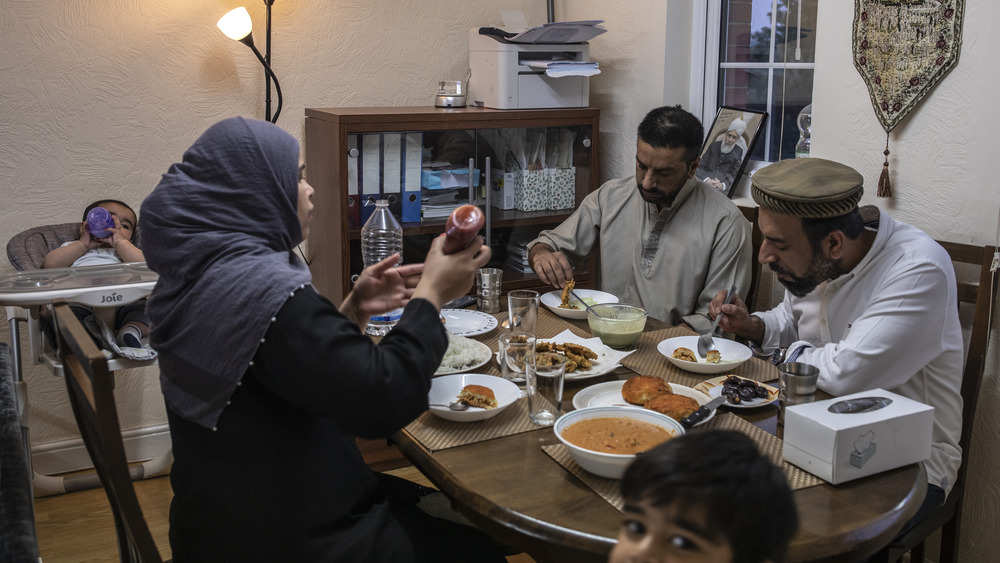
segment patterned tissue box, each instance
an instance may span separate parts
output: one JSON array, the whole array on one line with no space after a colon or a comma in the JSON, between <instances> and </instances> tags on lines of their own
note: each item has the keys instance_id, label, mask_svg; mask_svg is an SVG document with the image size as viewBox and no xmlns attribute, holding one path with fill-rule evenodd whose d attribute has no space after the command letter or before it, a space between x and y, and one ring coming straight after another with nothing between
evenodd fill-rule
<instances>
[{"instance_id":1,"label":"patterned tissue box","mask_svg":"<svg viewBox=\"0 0 1000 563\"><path fill-rule=\"evenodd\" d=\"M575 172L575 168L557 169L547 169L550 174L549 205L549 209L554 210L571 209L575 207L576 191Z\"/></svg>"},{"instance_id":2,"label":"patterned tissue box","mask_svg":"<svg viewBox=\"0 0 1000 563\"><path fill-rule=\"evenodd\" d=\"M550 209L551 176L547 169L539 170L524 170L519 173L521 177L519 182L515 182L514 195L516 208L521 211L534 211Z\"/></svg>"}]
</instances>

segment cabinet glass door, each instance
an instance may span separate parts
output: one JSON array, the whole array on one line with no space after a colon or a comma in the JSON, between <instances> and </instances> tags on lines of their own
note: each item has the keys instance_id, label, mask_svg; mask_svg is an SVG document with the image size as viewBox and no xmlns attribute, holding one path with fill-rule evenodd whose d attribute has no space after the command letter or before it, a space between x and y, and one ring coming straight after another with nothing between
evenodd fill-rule
<instances>
[{"instance_id":1,"label":"cabinet glass door","mask_svg":"<svg viewBox=\"0 0 1000 563\"><path fill-rule=\"evenodd\" d=\"M450 213L461 204L473 203L483 209L488 221L482 234L494 252L489 266L503 268L505 287L530 287L539 283L528 266L526 245L544 229L555 227L568 216L591 189L591 126L583 126L439 130L352 133L348 135L348 190L349 202L350 273L353 277L363 270L360 245L360 230L373 210L375 199L388 199L390 210L404 228L403 263L423 262L433 238L440 234ZM589 274L586 261L577 267L577 280L585 282Z\"/></svg>"}]
</instances>

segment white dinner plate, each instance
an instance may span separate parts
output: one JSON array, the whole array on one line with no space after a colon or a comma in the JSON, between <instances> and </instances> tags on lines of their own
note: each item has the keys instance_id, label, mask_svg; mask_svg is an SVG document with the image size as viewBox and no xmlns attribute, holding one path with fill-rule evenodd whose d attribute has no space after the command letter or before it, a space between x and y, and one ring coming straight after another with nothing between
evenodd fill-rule
<instances>
[{"instance_id":1,"label":"white dinner plate","mask_svg":"<svg viewBox=\"0 0 1000 563\"><path fill-rule=\"evenodd\" d=\"M487 333L494 329L498 324L497 318L485 312L465 309L442 309L441 314L445 321L445 328L453 334L464 336L474 336Z\"/></svg>"},{"instance_id":2,"label":"white dinner plate","mask_svg":"<svg viewBox=\"0 0 1000 563\"><path fill-rule=\"evenodd\" d=\"M716 374L730 372L752 357L752 352L747 346L718 336L714 337L714 342L721 355L720 364L706 363L705 358L699 355L697 349L698 336L683 336L664 340L658 343L657 350L676 366L686 371L702 374ZM680 347L689 348L699 361L692 362L671 357L675 350Z\"/></svg>"},{"instance_id":3,"label":"white dinner plate","mask_svg":"<svg viewBox=\"0 0 1000 563\"><path fill-rule=\"evenodd\" d=\"M766 384L758 383L768 390L768 398L756 398L749 400L744 400L737 404L730 403L728 400L722 403L722 406L730 408L743 409L755 408L770 404L778 399L778 389ZM717 397L722 394L723 387L721 384L710 388L708 392L711 398Z\"/></svg>"},{"instance_id":4,"label":"white dinner plate","mask_svg":"<svg viewBox=\"0 0 1000 563\"><path fill-rule=\"evenodd\" d=\"M473 363L456 369L444 369L440 365L434 375L436 376L453 374L471 371L479 368L488 363L492 355L490 347L483 343L473 340L471 341L476 344L479 350L479 354Z\"/></svg>"},{"instance_id":5,"label":"white dinner plate","mask_svg":"<svg viewBox=\"0 0 1000 563\"><path fill-rule=\"evenodd\" d=\"M580 309L572 309L560 308L561 300L561 289L543 294L540 299L541 303L557 315L566 318L581 320L587 318L587 310L582 304L578 305ZM596 304L611 303L618 303L619 299L615 295L597 290L585 289L574 289L573 291L581 298L590 298L596 301ZM577 300L571 298L570 304Z\"/></svg>"},{"instance_id":6,"label":"white dinner plate","mask_svg":"<svg viewBox=\"0 0 1000 563\"><path fill-rule=\"evenodd\" d=\"M591 360L592 367L586 369L578 368L573 371L565 374L566 381L573 381L587 379L605 375L617 368L620 364L607 356L607 352L612 350L602 344L597 346L589 345L587 346L599 356L597 360ZM537 342L554 342L561 343L565 341L557 338L543 339L537 340ZM500 363L499 352L493 354L498 364ZM513 380L514 382L523 383L523 377L518 377Z\"/></svg>"},{"instance_id":7,"label":"white dinner plate","mask_svg":"<svg viewBox=\"0 0 1000 563\"><path fill-rule=\"evenodd\" d=\"M573 398L573 406L577 409L600 406L624 406L639 407L626 402L622 396L621 391L625 381L613 381L595 384L579 391ZM687 396L696 400L701 407L710 401L710 397L706 394L689 387L672 383L668 383L675 394ZM696 426L704 423L714 417L714 409L705 419L699 422Z\"/></svg>"},{"instance_id":8,"label":"white dinner plate","mask_svg":"<svg viewBox=\"0 0 1000 563\"><path fill-rule=\"evenodd\" d=\"M428 396L429 403L445 406L429 406L430 413L446 420L461 422L470 422L488 419L498 414L520 398L520 392L517 385L500 377L484 374L455 374L432 378ZM475 407L470 407L464 411L453 411L446 406L456 400L463 387L470 384L486 386L493 390L498 406L492 409L486 409Z\"/></svg>"},{"instance_id":9,"label":"white dinner plate","mask_svg":"<svg viewBox=\"0 0 1000 563\"><path fill-rule=\"evenodd\" d=\"M595 353L599 358L591 360L592 367L587 369L577 369L570 373L566 373L565 380L570 381L582 380L605 375L621 365L620 361L634 351L621 351L615 350L601 343L598 337L586 338L575 335L571 330L567 329L553 338L537 339L536 342L573 343L585 346ZM499 352L495 354L499 365Z\"/></svg>"}]
</instances>

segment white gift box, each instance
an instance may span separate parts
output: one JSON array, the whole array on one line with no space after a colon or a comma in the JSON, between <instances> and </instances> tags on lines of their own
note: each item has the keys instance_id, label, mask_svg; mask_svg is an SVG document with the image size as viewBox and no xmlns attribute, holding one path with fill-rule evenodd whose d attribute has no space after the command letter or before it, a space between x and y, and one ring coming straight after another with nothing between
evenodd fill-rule
<instances>
[{"instance_id":1,"label":"white gift box","mask_svg":"<svg viewBox=\"0 0 1000 563\"><path fill-rule=\"evenodd\" d=\"M932 428L934 413L933 407L881 389L874 389L831 399L787 407L785 412L783 456L785 460L833 484L837 484L925 460L930 457Z\"/></svg>"}]
</instances>

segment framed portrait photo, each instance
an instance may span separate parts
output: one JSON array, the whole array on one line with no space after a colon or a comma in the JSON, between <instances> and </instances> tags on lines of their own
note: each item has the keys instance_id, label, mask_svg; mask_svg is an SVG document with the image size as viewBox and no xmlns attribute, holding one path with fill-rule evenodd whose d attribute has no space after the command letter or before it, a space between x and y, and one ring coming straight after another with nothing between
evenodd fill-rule
<instances>
[{"instance_id":1,"label":"framed portrait photo","mask_svg":"<svg viewBox=\"0 0 1000 563\"><path fill-rule=\"evenodd\" d=\"M707 134L702 150L696 177L718 189L731 198L742 176L768 116L767 112L722 106L710 127L706 128Z\"/></svg>"}]
</instances>

